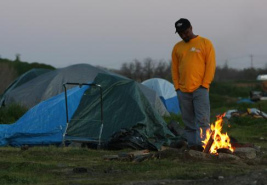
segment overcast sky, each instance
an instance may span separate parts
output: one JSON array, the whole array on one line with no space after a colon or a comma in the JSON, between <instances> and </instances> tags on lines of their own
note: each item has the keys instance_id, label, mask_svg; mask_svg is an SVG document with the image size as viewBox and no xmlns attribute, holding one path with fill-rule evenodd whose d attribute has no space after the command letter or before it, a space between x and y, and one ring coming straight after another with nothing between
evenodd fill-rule
<instances>
[{"instance_id":1,"label":"overcast sky","mask_svg":"<svg viewBox=\"0 0 267 185\"><path fill-rule=\"evenodd\" d=\"M266 67L267 59L267 19L267 0L16 0L0 0L0 56L14 61L16 54L20 54L22 61L43 63L52 65L58 68L80 63L87 63L112 68L119 69L122 63L132 62L135 58L141 61L148 57L157 60L170 61L173 45L181 39L175 34L174 22L183 17L190 19L195 34L208 38L212 41L216 50L217 65L223 66L227 61L228 66L237 68L258 67Z\"/></svg>"}]
</instances>

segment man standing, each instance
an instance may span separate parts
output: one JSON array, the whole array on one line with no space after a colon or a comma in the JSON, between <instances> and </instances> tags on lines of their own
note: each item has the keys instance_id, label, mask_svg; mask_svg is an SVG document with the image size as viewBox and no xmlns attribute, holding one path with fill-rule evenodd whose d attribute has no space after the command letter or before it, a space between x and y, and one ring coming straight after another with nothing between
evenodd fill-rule
<instances>
[{"instance_id":1,"label":"man standing","mask_svg":"<svg viewBox=\"0 0 267 185\"><path fill-rule=\"evenodd\" d=\"M175 88L176 89L182 116L182 119L185 125L185 132L189 148L192 149L202 151L203 149L202 145L203 145L202 141L205 137L206 130L210 129L210 112L209 91L210 83L212 82L215 72L216 65L214 48L211 42L207 39L193 33L191 24L188 19L180 18L175 24L176 32L183 39L175 45L172 52L172 77ZM203 132L202 139L200 136L200 128Z\"/></svg>"}]
</instances>

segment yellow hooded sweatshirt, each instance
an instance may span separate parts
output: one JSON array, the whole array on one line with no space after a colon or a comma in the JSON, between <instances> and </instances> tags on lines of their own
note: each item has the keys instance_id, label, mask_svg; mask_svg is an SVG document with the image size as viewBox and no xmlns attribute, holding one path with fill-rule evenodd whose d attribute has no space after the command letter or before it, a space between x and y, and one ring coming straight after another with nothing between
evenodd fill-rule
<instances>
[{"instance_id":1,"label":"yellow hooded sweatshirt","mask_svg":"<svg viewBox=\"0 0 267 185\"><path fill-rule=\"evenodd\" d=\"M176 90L178 89L184 92L192 92L200 86L202 86L208 89L213 79L215 72L216 65L215 56L215 52L214 48L212 44L208 39L198 36L187 42L181 41L176 44L173 49L172 54L172 77L174 86Z\"/></svg>"}]
</instances>

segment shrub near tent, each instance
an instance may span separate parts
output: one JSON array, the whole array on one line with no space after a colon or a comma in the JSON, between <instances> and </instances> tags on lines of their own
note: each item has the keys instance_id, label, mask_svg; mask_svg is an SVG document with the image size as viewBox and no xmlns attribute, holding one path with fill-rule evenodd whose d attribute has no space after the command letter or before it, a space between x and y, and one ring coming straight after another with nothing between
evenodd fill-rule
<instances>
[{"instance_id":1,"label":"shrub near tent","mask_svg":"<svg viewBox=\"0 0 267 185\"><path fill-rule=\"evenodd\" d=\"M179 108L177 95L174 87L173 84L164 79L158 78L154 78L146 80L142 83L142 84L153 90L158 94L162 101L165 106L170 113L174 113L176 114L180 113L180 108Z\"/></svg>"}]
</instances>

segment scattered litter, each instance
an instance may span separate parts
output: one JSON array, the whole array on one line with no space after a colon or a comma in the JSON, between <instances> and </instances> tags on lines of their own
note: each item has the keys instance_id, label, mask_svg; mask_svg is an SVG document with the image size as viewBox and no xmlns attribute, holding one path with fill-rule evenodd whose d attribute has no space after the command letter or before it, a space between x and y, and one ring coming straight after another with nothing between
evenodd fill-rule
<instances>
[{"instance_id":1,"label":"scattered litter","mask_svg":"<svg viewBox=\"0 0 267 185\"><path fill-rule=\"evenodd\" d=\"M262 117L266 119L267 119L267 114L255 108L248 108L247 110L249 114L250 114L257 117Z\"/></svg>"},{"instance_id":2,"label":"scattered litter","mask_svg":"<svg viewBox=\"0 0 267 185\"><path fill-rule=\"evenodd\" d=\"M117 154L118 155L107 155L103 156L103 159L106 160L116 160L125 161L140 162L153 157L153 153L152 155L149 150L140 150L138 151L129 152L125 153L125 152Z\"/></svg>"},{"instance_id":3,"label":"scattered litter","mask_svg":"<svg viewBox=\"0 0 267 185\"><path fill-rule=\"evenodd\" d=\"M238 103L247 103L251 104L256 103L250 99L241 99L236 102Z\"/></svg>"},{"instance_id":4,"label":"scattered litter","mask_svg":"<svg viewBox=\"0 0 267 185\"><path fill-rule=\"evenodd\" d=\"M228 110L225 115L225 118L230 119L232 117L240 117L249 115L254 117L255 118L262 118L267 119L267 114L264 112L258 109L254 108L247 108L247 111L242 111L234 109L232 110Z\"/></svg>"},{"instance_id":5,"label":"scattered litter","mask_svg":"<svg viewBox=\"0 0 267 185\"><path fill-rule=\"evenodd\" d=\"M233 110L228 110L225 115L225 118L230 119L232 116L232 114L237 112L239 111L235 109Z\"/></svg>"}]
</instances>

